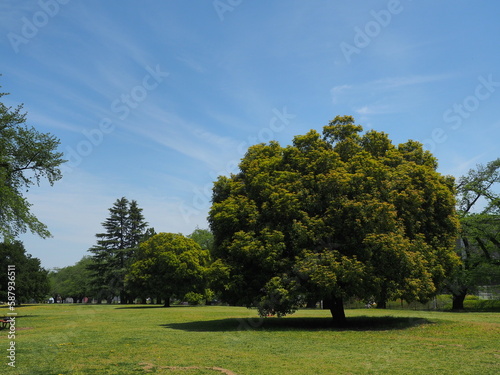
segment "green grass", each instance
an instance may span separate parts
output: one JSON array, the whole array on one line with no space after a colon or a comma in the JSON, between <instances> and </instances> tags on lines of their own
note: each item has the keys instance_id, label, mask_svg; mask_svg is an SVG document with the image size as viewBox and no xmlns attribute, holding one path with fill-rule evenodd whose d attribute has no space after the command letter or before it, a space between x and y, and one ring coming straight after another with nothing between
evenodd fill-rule
<instances>
[{"instance_id":1,"label":"green grass","mask_svg":"<svg viewBox=\"0 0 500 375\"><path fill-rule=\"evenodd\" d=\"M254 311L236 307L185 307L159 308L155 306L65 305L36 305L17 308L16 369L6 366L7 358L2 354L1 373L12 374L208 374L268 375L320 374L497 374L500 367L500 313L462 313L398 310L359 309L346 311L350 323L346 329L336 329L330 325L329 311L320 310L302 310L289 317L259 319ZM1 331L0 350L6 354L8 347L7 330ZM0 309L0 314L6 315L7 309Z\"/></svg>"}]
</instances>

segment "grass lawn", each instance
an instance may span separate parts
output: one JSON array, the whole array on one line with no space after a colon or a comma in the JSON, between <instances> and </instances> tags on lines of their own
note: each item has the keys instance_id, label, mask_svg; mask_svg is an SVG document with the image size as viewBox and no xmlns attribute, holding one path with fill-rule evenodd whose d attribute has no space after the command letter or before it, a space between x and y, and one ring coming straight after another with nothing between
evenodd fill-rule
<instances>
[{"instance_id":1,"label":"grass lawn","mask_svg":"<svg viewBox=\"0 0 500 375\"><path fill-rule=\"evenodd\" d=\"M153 306L81 305L57 304L17 307L16 338L16 368L7 367L9 343L6 329L1 331L0 347L2 353L1 374L185 374L230 375L315 374L500 374L500 313L462 313L361 309L345 311L351 324L347 329L337 329L330 326L329 312L324 310L302 310L289 317L259 319L255 311L237 307L178 307L164 308ZM0 315L5 316L9 310L0 307Z\"/></svg>"}]
</instances>

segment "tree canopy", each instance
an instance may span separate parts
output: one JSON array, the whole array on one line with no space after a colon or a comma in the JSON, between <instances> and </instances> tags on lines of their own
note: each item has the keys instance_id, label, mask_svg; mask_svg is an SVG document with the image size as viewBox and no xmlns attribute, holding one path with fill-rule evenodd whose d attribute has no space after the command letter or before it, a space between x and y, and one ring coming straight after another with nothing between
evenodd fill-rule
<instances>
[{"instance_id":1,"label":"tree canopy","mask_svg":"<svg viewBox=\"0 0 500 375\"><path fill-rule=\"evenodd\" d=\"M330 308L335 321L341 325L344 321L343 300L350 297L365 299L374 298L382 304L390 298L400 297L410 301L423 301L432 297L458 260L454 252L458 223L455 208L454 179L437 173L437 160L417 142L411 141L395 146L385 133L371 130L361 135L363 128L349 116L336 118L323 128L323 135L314 130L293 139L293 144L283 148L275 141L250 147L239 165L240 172L227 177L221 175L214 185L209 221L214 237L214 255L219 258L225 271L224 298L230 302L257 307L261 315L292 313L310 299L323 300Z\"/></svg>"},{"instance_id":2,"label":"tree canopy","mask_svg":"<svg viewBox=\"0 0 500 375\"><path fill-rule=\"evenodd\" d=\"M201 229L197 227L192 233L186 237L192 239L199 244L201 248L205 250L212 251L213 247L213 234L207 229Z\"/></svg>"},{"instance_id":3,"label":"tree canopy","mask_svg":"<svg viewBox=\"0 0 500 375\"><path fill-rule=\"evenodd\" d=\"M0 235L6 240L11 240L28 230L44 238L49 237L50 233L46 225L39 221L30 211L31 205L22 194L35 184L39 185L44 178L52 185L56 181L63 177L59 167L66 161L62 159L63 153L56 151L60 143L56 136L46 133L40 133L34 128L26 125L26 114L22 112L22 104L15 108L9 107L0 102ZM0 98L8 94L0 93Z\"/></svg>"},{"instance_id":4,"label":"tree canopy","mask_svg":"<svg viewBox=\"0 0 500 375\"><path fill-rule=\"evenodd\" d=\"M130 267L126 280L131 287L137 290L142 290L142 294L158 297L165 300L165 306L169 307L171 297L176 296L181 299L188 294L196 294L203 298L206 286L206 275L210 257L208 251L201 248L197 242L180 234L166 233L158 233L140 245L134 262Z\"/></svg>"}]
</instances>

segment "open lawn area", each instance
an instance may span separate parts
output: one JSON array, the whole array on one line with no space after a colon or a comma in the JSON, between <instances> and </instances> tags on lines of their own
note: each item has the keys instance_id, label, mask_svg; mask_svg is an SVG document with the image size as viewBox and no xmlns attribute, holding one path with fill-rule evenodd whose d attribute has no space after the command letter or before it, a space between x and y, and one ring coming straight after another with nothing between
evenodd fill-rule
<instances>
[{"instance_id":1,"label":"open lawn area","mask_svg":"<svg viewBox=\"0 0 500 375\"><path fill-rule=\"evenodd\" d=\"M208 374L266 375L344 374L498 374L500 370L500 313L462 313L368 309L346 310L350 325L345 329L331 328L329 310L302 310L288 317L259 319L255 311L237 307L179 307L163 308L152 305L121 306L117 305L57 305L35 305L16 308L16 369L7 365L8 359L2 353L1 373L22 374ZM10 342L7 337L8 329L2 329L0 345L3 353L8 353ZM1 307L0 314L6 317L8 310Z\"/></svg>"}]
</instances>

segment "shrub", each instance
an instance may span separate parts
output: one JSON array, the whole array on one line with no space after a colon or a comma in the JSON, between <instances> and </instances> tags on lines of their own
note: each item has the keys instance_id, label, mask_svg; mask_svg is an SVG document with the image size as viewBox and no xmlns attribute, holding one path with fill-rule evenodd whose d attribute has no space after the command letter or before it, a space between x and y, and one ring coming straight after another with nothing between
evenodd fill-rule
<instances>
[{"instance_id":1,"label":"shrub","mask_svg":"<svg viewBox=\"0 0 500 375\"><path fill-rule=\"evenodd\" d=\"M204 296L201 294L193 292L190 292L186 294L184 299L191 305L197 305L202 304L204 300Z\"/></svg>"},{"instance_id":2,"label":"shrub","mask_svg":"<svg viewBox=\"0 0 500 375\"><path fill-rule=\"evenodd\" d=\"M466 299L464 302L464 308L467 310L475 311L492 312L500 312L500 300L483 300L475 299L477 300L471 299Z\"/></svg>"}]
</instances>

